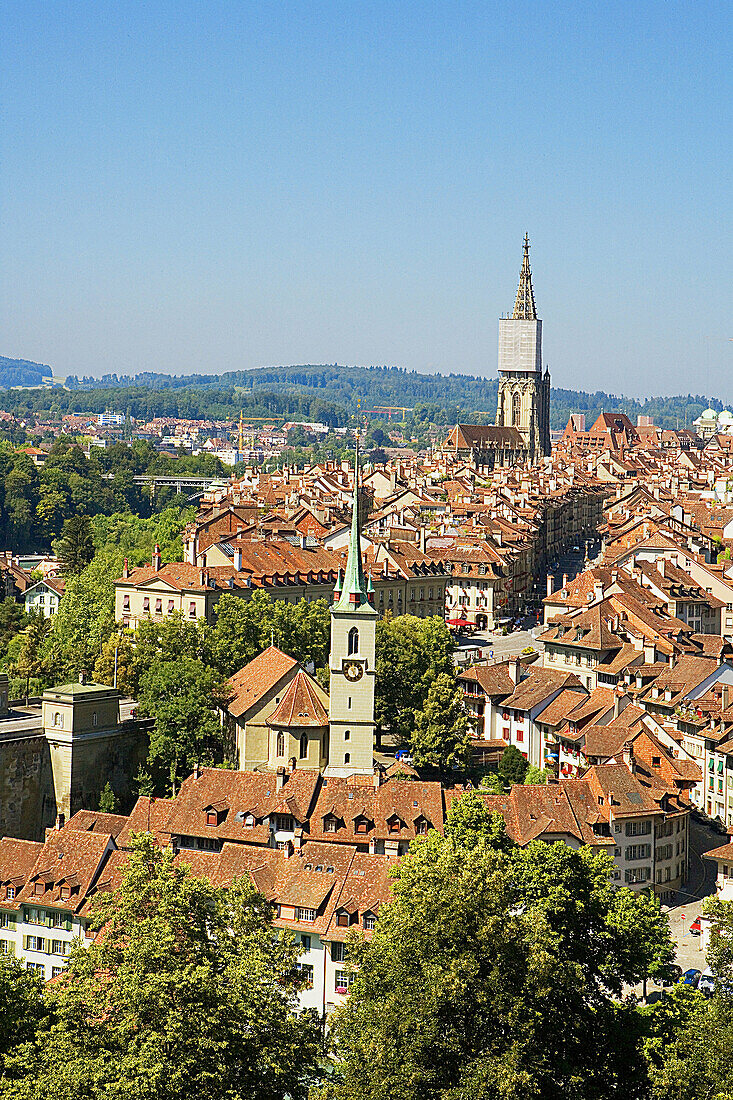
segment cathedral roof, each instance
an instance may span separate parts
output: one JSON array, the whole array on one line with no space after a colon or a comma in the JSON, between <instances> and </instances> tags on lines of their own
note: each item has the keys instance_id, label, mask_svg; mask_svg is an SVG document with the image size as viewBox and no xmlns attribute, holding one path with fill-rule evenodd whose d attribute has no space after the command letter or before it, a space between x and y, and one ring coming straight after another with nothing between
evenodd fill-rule
<instances>
[{"instance_id":1,"label":"cathedral roof","mask_svg":"<svg viewBox=\"0 0 733 1100\"><path fill-rule=\"evenodd\" d=\"M371 606L363 566L360 541L359 510L359 456L357 443L355 462L353 509L347 563L342 586L333 609L340 612L347 611L372 611L376 616L376 612Z\"/></svg>"}]
</instances>

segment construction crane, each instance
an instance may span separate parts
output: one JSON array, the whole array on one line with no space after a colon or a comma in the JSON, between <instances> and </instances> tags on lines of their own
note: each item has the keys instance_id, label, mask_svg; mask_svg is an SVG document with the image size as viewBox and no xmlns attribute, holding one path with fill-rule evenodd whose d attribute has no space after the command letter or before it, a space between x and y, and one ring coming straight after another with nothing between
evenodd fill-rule
<instances>
[{"instance_id":1,"label":"construction crane","mask_svg":"<svg viewBox=\"0 0 733 1100\"><path fill-rule=\"evenodd\" d=\"M402 413L402 423L405 419L405 413L408 411L413 411L413 407L393 406L375 406L371 411L372 413L383 414L388 414L388 420L391 420L391 413L401 411Z\"/></svg>"}]
</instances>

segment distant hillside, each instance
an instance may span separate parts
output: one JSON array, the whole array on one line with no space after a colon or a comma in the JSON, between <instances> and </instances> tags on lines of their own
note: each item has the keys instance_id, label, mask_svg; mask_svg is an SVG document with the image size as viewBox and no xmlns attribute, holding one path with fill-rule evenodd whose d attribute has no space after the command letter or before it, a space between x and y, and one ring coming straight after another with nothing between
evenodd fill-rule
<instances>
[{"instance_id":1,"label":"distant hillside","mask_svg":"<svg viewBox=\"0 0 733 1100\"><path fill-rule=\"evenodd\" d=\"M394 367L352 367L334 364L269 367L228 373L179 376L150 373L137 374L133 377L107 375L100 379L70 377L65 382L70 389L85 392L87 399L98 402L115 400L111 390L130 389L138 399L142 391L150 394L150 403L160 410L199 404L203 407L229 405L233 410L240 406L253 415L264 406L266 411L292 412L294 399L302 405L317 399L329 406L338 418L338 406L348 414L367 412L377 406L408 407L414 420L450 424L459 420L485 422L494 421L497 397L498 380L461 374L429 375ZM551 400L551 427L564 427L571 412L585 413L588 425L602 411L623 411L635 422L638 415L651 416L659 427L688 426L709 405L719 410L723 407L719 400L699 395L649 398L643 401L607 393L553 389ZM285 396L285 402L274 400L275 395ZM118 403L124 404L124 398L119 394Z\"/></svg>"},{"instance_id":2,"label":"distant hillside","mask_svg":"<svg viewBox=\"0 0 733 1100\"><path fill-rule=\"evenodd\" d=\"M0 387L10 388L16 386L26 386L30 387L43 385L44 379L52 378L53 372L50 366L29 361L0 356Z\"/></svg>"}]
</instances>

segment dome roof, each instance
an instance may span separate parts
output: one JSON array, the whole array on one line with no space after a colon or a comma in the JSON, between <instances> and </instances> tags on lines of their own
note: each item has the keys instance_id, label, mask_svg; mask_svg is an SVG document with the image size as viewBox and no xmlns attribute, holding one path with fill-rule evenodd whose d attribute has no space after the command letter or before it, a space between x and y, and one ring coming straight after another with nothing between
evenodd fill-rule
<instances>
[{"instance_id":1,"label":"dome roof","mask_svg":"<svg viewBox=\"0 0 733 1100\"><path fill-rule=\"evenodd\" d=\"M733 414L729 410L725 409L719 414L718 419L720 421L729 422L733 421Z\"/></svg>"}]
</instances>

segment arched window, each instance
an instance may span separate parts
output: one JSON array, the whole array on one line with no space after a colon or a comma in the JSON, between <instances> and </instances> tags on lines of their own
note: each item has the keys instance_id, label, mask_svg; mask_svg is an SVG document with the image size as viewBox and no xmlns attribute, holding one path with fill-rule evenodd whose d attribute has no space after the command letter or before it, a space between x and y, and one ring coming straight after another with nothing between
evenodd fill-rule
<instances>
[{"instance_id":1,"label":"arched window","mask_svg":"<svg viewBox=\"0 0 733 1100\"><path fill-rule=\"evenodd\" d=\"M300 759L306 759L308 754L308 738L307 733L303 732L300 738L300 747L299 751L300 755Z\"/></svg>"},{"instance_id":2,"label":"arched window","mask_svg":"<svg viewBox=\"0 0 733 1100\"><path fill-rule=\"evenodd\" d=\"M285 753L285 738L284 734L281 730L277 735L277 739L276 754L279 757L284 757Z\"/></svg>"},{"instance_id":3,"label":"arched window","mask_svg":"<svg viewBox=\"0 0 733 1100\"><path fill-rule=\"evenodd\" d=\"M62 716L60 712L55 712L54 717L54 726L60 727L63 725L63 721Z\"/></svg>"},{"instance_id":4,"label":"arched window","mask_svg":"<svg viewBox=\"0 0 733 1100\"><path fill-rule=\"evenodd\" d=\"M348 635L348 655L356 654L358 652L359 640L359 635L357 627L352 627Z\"/></svg>"},{"instance_id":5,"label":"arched window","mask_svg":"<svg viewBox=\"0 0 733 1100\"><path fill-rule=\"evenodd\" d=\"M349 754L348 752L344 754L344 764L349 764L350 762L350 752Z\"/></svg>"},{"instance_id":6,"label":"arched window","mask_svg":"<svg viewBox=\"0 0 733 1100\"><path fill-rule=\"evenodd\" d=\"M513 425L519 427L521 420L521 397L519 393L515 393L513 396L512 407L513 410L512 415L512 421Z\"/></svg>"}]
</instances>

